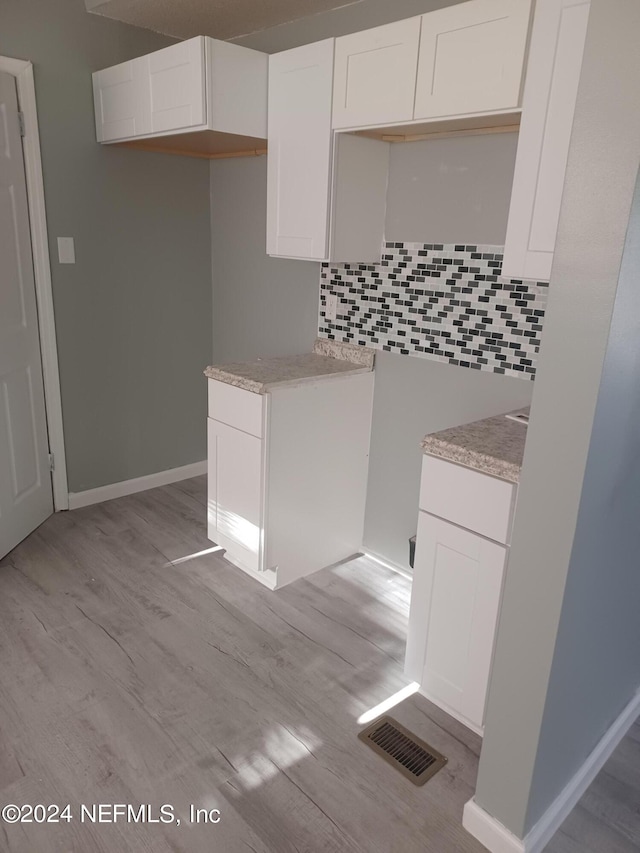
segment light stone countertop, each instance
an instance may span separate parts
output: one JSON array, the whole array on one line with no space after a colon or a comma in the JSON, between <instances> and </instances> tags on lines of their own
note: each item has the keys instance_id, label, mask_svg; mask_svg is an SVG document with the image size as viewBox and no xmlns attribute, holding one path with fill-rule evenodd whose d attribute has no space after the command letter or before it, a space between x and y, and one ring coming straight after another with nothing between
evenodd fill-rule
<instances>
[{"instance_id":1,"label":"light stone countertop","mask_svg":"<svg viewBox=\"0 0 640 853\"><path fill-rule=\"evenodd\" d=\"M424 453L515 483L519 481L527 433L527 425L508 418L504 415L497 416L426 435L421 444ZM528 413L529 409L521 409L509 414Z\"/></svg>"},{"instance_id":2,"label":"light stone countertop","mask_svg":"<svg viewBox=\"0 0 640 853\"><path fill-rule=\"evenodd\" d=\"M208 366L204 372L207 377L254 393L263 394L276 387L314 381L321 379L369 372L373 369L374 351L370 348L341 343L323 339L317 339L314 345L313 352L300 355L261 359L250 362Z\"/></svg>"}]
</instances>

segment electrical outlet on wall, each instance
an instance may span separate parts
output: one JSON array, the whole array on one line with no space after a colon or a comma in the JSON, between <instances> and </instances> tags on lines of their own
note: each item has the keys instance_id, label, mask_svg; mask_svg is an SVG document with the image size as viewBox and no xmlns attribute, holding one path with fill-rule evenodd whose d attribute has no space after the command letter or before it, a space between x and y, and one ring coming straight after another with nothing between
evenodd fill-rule
<instances>
[{"instance_id":1,"label":"electrical outlet on wall","mask_svg":"<svg viewBox=\"0 0 640 853\"><path fill-rule=\"evenodd\" d=\"M331 293L327 295L326 304L325 315L327 320L331 321L335 321L337 318L337 314L338 298L336 294L331 294Z\"/></svg>"}]
</instances>

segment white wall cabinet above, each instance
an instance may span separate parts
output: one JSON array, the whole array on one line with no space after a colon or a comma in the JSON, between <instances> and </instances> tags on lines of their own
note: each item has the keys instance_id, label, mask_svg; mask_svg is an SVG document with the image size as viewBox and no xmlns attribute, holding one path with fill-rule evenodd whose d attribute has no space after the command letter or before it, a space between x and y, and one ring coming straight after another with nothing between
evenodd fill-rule
<instances>
[{"instance_id":1,"label":"white wall cabinet above","mask_svg":"<svg viewBox=\"0 0 640 853\"><path fill-rule=\"evenodd\" d=\"M388 143L354 136L334 135L331 126L334 38L272 55L269 60L269 86L267 214L267 253L274 256L315 260L362 261L379 259L384 229L388 167Z\"/></svg>"},{"instance_id":2,"label":"white wall cabinet above","mask_svg":"<svg viewBox=\"0 0 640 853\"><path fill-rule=\"evenodd\" d=\"M339 38L336 43L333 113L333 126L338 130L422 122L437 118L466 116L518 110L530 18L531 0L470 0L434 12Z\"/></svg>"},{"instance_id":3,"label":"white wall cabinet above","mask_svg":"<svg viewBox=\"0 0 640 853\"><path fill-rule=\"evenodd\" d=\"M267 218L267 253L271 255L310 259L326 258L328 246L329 186L331 171L332 136L331 129L331 100L334 53L334 38L272 55L269 60L268 112L268 187Z\"/></svg>"},{"instance_id":4,"label":"white wall cabinet above","mask_svg":"<svg viewBox=\"0 0 640 853\"><path fill-rule=\"evenodd\" d=\"M148 106L150 118L150 133L163 133L190 128L195 128L205 125L206 119L205 86L205 38L197 37L160 50L146 57L148 68L149 99L144 104Z\"/></svg>"},{"instance_id":5,"label":"white wall cabinet above","mask_svg":"<svg viewBox=\"0 0 640 853\"><path fill-rule=\"evenodd\" d=\"M506 277L547 281L550 277L561 205L563 187L590 7L589 0L537 0L531 40L527 75L523 99L523 109L508 222L502 272Z\"/></svg>"},{"instance_id":6,"label":"white wall cabinet above","mask_svg":"<svg viewBox=\"0 0 640 853\"><path fill-rule=\"evenodd\" d=\"M333 96L333 128L359 127L410 121L413 117L416 74L420 36L420 17L396 22L336 39L334 92Z\"/></svg>"},{"instance_id":7,"label":"white wall cabinet above","mask_svg":"<svg viewBox=\"0 0 640 853\"><path fill-rule=\"evenodd\" d=\"M419 119L499 111L517 108L520 103L520 94L529 25L531 0L472 0L423 15L415 102L414 119Z\"/></svg>"},{"instance_id":8,"label":"white wall cabinet above","mask_svg":"<svg viewBox=\"0 0 640 853\"><path fill-rule=\"evenodd\" d=\"M102 143L150 139L181 134L210 131L260 140L266 138L267 81L267 55L260 52L206 37L198 36L136 59L93 73L93 82L97 140ZM200 142L201 153L206 153L207 145Z\"/></svg>"}]
</instances>

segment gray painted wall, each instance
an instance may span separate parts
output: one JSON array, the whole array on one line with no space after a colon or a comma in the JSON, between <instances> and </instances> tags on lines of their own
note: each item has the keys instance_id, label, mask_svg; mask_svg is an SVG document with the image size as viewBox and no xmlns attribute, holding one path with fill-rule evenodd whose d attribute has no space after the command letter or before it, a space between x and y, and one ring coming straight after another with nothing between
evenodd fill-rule
<instances>
[{"instance_id":1,"label":"gray painted wall","mask_svg":"<svg viewBox=\"0 0 640 853\"><path fill-rule=\"evenodd\" d=\"M386 238L393 241L481 243L504 245L518 138L517 132L430 140L408 143L398 143L390 145L390 167L387 203Z\"/></svg>"},{"instance_id":2,"label":"gray painted wall","mask_svg":"<svg viewBox=\"0 0 640 853\"><path fill-rule=\"evenodd\" d=\"M537 755L527 821L532 825L550 804L568 770L577 771L599 737L604 734L640 686L640 573L639 569L640 539L638 516L640 505L640 291L637 280L640 267L640 184L636 185L633 213L624 252L614 312L591 439L584 482Z\"/></svg>"},{"instance_id":3,"label":"gray painted wall","mask_svg":"<svg viewBox=\"0 0 640 853\"><path fill-rule=\"evenodd\" d=\"M214 360L221 362L308 351L316 337L320 264L269 258L265 254L266 206L266 157L220 160L211 162L211 205L214 308ZM529 404L533 388L530 382L388 353L376 354L376 379L365 535L365 548L390 561L408 568L408 539L416 529L421 458L419 442L426 433ZM389 209L400 239L456 241L462 239L503 243L508 205L515 150L513 134L490 137L469 137L393 146ZM441 175L433 202L419 199L412 186L416 182L422 189L434 180L435 171ZM492 198L477 206L465 204L464 177L468 174L470 195L478 200L483 189ZM451 197L443 175L453 176ZM457 211L465 229L458 228ZM496 141L496 152L487 141Z\"/></svg>"},{"instance_id":4,"label":"gray painted wall","mask_svg":"<svg viewBox=\"0 0 640 853\"><path fill-rule=\"evenodd\" d=\"M208 162L97 145L95 138L90 72L166 46L170 39L86 13L83 0L2 0L0 7L0 54L29 59L34 63L43 163L70 491L78 491L202 460L206 455L206 385L200 372L211 358L211 289ZM75 237L77 265L59 266L54 246L58 235Z\"/></svg>"},{"instance_id":5,"label":"gray painted wall","mask_svg":"<svg viewBox=\"0 0 640 853\"><path fill-rule=\"evenodd\" d=\"M551 285L496 648L476 796L477 803L522 838L575 773L640 684L638 609L639 603L637 510L639 493L638 418L640 381L637 278L638 258L637 209L624 250L640 155L640 115L637 106L640 72L637 34L640 30L640 5L626 0L593 0L570 152Z\"/></svg>"},{"instance_id":6,"label":"gray painted wall","mask_svg":"<svg viewBox=\"0 0 640 853\"><path fill-rule=\"evenodd\" d=\"M374 403L364 543L366 550L397 565L408 568L408 538L416 533L422 454L420 443L425 434L515 409L530 404L533 383L510 377L506 377L418 358L383 352L376 354Z\"/></svg>"},{"instance_id":7,"label":"gray painted wall","mask_svg":"<svg viewBox=\"0 0 640 853\"><path fill-rule=\"evenodd\" d=\"M259 356L265 357L294 354L310 350L316 337L319 290L319 263L269 258L266 254L266 156L259 157L211 160L211 213L212 239L214 360L218 362L250 360Z\"/></svg>"}]
</instances>

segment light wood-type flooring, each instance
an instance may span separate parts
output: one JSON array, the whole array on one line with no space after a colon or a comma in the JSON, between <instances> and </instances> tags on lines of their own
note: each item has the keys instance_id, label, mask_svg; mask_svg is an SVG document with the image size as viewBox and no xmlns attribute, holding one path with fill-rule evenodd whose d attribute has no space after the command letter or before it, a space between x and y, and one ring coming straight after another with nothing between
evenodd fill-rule
<instances>
[{"instance_id":1,"label":"light wood-type flooring","mask_svg":"<svg viewBox=\"0 0 640 853\"><path fill-rule=\"evenodd\" d=\"M413 786L356 738L359 717L407 685L402 670L411 582L364 558L323 571L277 592L270 592L213 553L192 556L213 547L205 535L205 478L195 479L67 513L55 514L0 563L0 804L70 804L71 822L0 824L0 851L6 853L321 853L481 853L485 849L461 828L462 807L474 790L480 739L417 694L406 699L390 713L449 758L448 766L422 788ZM638 849L640 770L640 731L636 726L549 848L554 853L625 853ZM180 824L81 821L81 804L148 804L155 820L162 805L172 805ZM192 825L189 805L220 811L220 823Z\"/></svg>"}]
</instances>

